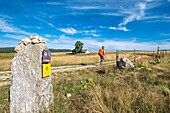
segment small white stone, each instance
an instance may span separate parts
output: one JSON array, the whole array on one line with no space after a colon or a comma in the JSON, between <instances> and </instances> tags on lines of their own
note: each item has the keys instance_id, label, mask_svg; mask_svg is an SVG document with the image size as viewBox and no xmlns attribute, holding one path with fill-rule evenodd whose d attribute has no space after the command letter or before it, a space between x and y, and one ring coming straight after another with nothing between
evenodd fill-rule
<instances>
[{"instance_id":1,"label":"small white stone","mask_svg":"<svg viewBox=\"0 0 170 113\"><path fill-rule=\"evenodd\" d=\"M34 44L38 44L39 43L38 39L33 39L32 42Z\"/></svg>"},{"instance_id":2,"label":"small white stone","mask_svg":"<svg viewBox=\"0 0 170 113\"><path fill-rule=\"evenodd\" d=\"M36 38L34 36L30 36L30 40L32 40Z\"/></svg>"},{"instance_id":3,"label":"small white stone","mask_svg":"<svg viewBox=\"0 0 170 113\"><path fill-rule=\"evenodd\" d=\"M18 46L16 46L14 50L17 52L21 51L25 46L21 41Z\"/></svg>"},{"instance_id":4,"label":"small white stone","mask_svg":"<svg viewBox=\"0 0 170 113\"><path fill-rule=\"evenodd\" d=\"M31 41L29 38L25 38L21 40L23 41L22 42L26 45L27 45L32 42Z\"/></svg>"},{"instance_id":5,"label":"small white stone","mask_svg":"<svg viewBox=\"0 0 170 113\"><path fill-rule=\"evenodd\" d=\"M43 42L39 42L42 43L46 44L46 41L41 41Z\"/></svg>"},{"instance_id":6,"label":"small white stone","mask_svg":"<svg viewBox=\"0 0 170 113\"><path fill-rule=\"evenodd\" d=\"M37 35L33 37L37 38L35 39L38 39L40 37Z\"/></svg>"},{"instance_id":7,"label":"small white stone","mask_svg":"<svg viewBox=\"0 0 170 113\"><path fill-rule=\"evenodd\" d=\"M41 44L42 42L43 44L44 40L42 37L38 37L38 41L39 40Z\"/></svg>"},{"instance_id":8,"label":"small white stone","mask_svg":"<svg viewBox=\"0 0 170 113\"><path fill-rule=\"evenodd\" d=\"M67 96L65 97L71 97L71 94L69 93L65 95Z\"/></svg>"}]
</instances>

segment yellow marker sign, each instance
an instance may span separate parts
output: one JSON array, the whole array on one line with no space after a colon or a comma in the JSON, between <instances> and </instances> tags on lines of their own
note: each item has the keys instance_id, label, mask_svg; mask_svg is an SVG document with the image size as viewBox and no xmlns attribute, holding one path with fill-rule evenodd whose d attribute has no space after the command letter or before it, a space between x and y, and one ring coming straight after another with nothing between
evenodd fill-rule
<instances>
[{"instance_id":1,"label":"yellow marker sign","mask_svg":"<svg viewBox=\"0 0 170 113\"><path fill-rule=\"evenodd\" d=\"M46 77L50 76L51 74L51 64L43 64L43 78Z\"/></svg>"}]
</instances>

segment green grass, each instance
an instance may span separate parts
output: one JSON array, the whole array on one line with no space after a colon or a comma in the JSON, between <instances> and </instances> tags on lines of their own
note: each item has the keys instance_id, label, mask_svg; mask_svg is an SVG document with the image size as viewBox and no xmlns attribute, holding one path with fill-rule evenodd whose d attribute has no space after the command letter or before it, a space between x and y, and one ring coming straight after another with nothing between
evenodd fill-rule
<instances>
[{"instance_id":1,"label":"green grass","mask_svg":"<svg viewBox=\"0 0 170 113\"><path fill-rule=\"evenodd\" d=\"M0 90L0 113L9 113L9 86L4 86L6 87L2 87Z\"/></svg>"},{"instance_id":2,"label":"green grass","mask_svg":"<svg viewBox=\"0 0 170 113\"><path fill-rule=\"evenodd\" d=\"M55 93L54 94L56 98L54 105L51 109L51 113L60 112L72 113L87 112L101 112L105 113L120 112L132 112L152 113L150 112L168 113L170 110L170 81L169 76L170 78L169 72L163 71L163 77L159 77L157 73L162 72L162 70L155 70L150 63L148 67L143 64L138 67L139 69L135 68L134 70L129 70L121 71L116 69L114 65L101 67L97 69L80 71L76 72L68 73L60 78L57 79L54 85L54 89ZM169 68L170 64L168 61L164 64L157 65L165 68ZM84 84L87 84L89 79L93 81L93 84L89 85L84 89ZM70 93L73 95L70 97L66 97L65 94ZM58 102L61 100L62 104ZM83 83L79 82L83 80ZM147 68L151 68L150 70Z\"/></svg>"},{"instance_id":3,"label":"green grass","mask_svg":"<svg viewBox=\"0 0 170 113\"><path fill-rule=\"evenodd\" d=\"M15 53L0 53L0 60L7 59L12 59L14 57Z\"/></svg>"},{"instance_id":4,"label":"green grass","mask_svg":"<svg viewBox=\"0 0 170 113\"><path fill-rule=\"evenodd\" d=\"M89 113L87 112L94 113L128 113L126 112L133 113L139 112L142 113L168 113L170 110L170 74L169 66L170 68L170 63L167 59L164 63L157 64L156 67L148 62L149 59L143 58L137 62L143 62L141 66L140 64L134 69L123 70L116 69L115 65L103 66L93 69L83 70L74 72L62 73L55 73L55 76L53 78L52 83L54 87L53 92L54 90L54 103L50 107L49 113ZM1 96L0 103L5 103L4 99L8 97L2 95L9 89L4 89L0 95ZM71 97L66 97L67 93L71 93Z\"/></svg>"}]
</instances>

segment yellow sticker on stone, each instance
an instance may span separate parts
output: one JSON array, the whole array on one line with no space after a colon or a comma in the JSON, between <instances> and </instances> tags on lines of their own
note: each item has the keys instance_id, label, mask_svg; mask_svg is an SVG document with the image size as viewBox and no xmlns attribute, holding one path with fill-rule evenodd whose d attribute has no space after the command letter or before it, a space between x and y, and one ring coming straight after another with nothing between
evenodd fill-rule
<instances>
[{"instance_id":1,"label":"yellow sticker on stone","mask_svg":"<svg viewBox=\"0 0 170 113\"><path fill-rule=\"evenodd\" d=\"M51 64L43 64L43 78L46 77L50 76L51 74Z\"/></svg>"}]
</instances>

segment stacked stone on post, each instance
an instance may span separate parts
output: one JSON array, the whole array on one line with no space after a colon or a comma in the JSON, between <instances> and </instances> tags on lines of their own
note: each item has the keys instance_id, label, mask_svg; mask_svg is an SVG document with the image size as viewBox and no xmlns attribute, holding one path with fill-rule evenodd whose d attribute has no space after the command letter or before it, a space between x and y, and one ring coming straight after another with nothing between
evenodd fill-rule
<instances>
[{"instance_id":1,"label":"stacked stone on post","mask_svg":"<svg viewBox=\"0 0 170 113\"><path fill-rule=\"evenodd\" d=\"M19 50L17 54L15 54L14 58L13 58L11 66L12 76L10 87L10 113L39 113L45 111L43 110L48 110L49 106L52 104L54 96L53 95L53 87L51 83L52 77L53 76L45 77L47 78L42 78L42 51L44 50L48 50L47 44L43 43L34 43L28 39L26 39L26 42L29 42L24 45L23 44L23 48ZM23 39L21 44L25 43Z\"/></svg>"}]
</instances>

